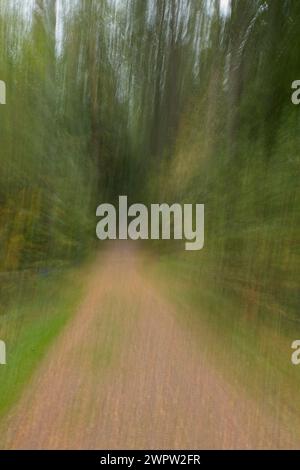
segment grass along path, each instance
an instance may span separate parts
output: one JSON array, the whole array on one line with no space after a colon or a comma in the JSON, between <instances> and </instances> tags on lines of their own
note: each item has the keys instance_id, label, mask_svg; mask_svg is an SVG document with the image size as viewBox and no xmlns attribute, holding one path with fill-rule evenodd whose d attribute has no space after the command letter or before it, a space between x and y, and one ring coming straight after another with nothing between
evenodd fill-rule
<instances>
[{"instance_id":1,"label":"grass along path","mask_svg":"<svg viewBox=\"0 0 300 470\"><path fill-rule=\"evenodd\" d=\"M276 417L265 416L262 407L242 392L237 383L228 380L210 360L210 355L215 346L208 341L204 330L196 336L178 320L178 312L154 284L144 274L144 254L116 244L116 249L107 251L95 265L90 275L85 297L76 314L50 349L19 402L2 424L0 443L3 448L26 449L103 449L138 448L142 449L249 448L281 448L297 446L292 434L282 428Z\"/></svg>"},{"instance_id":2,"label":"grass along path","mask_svg":"<svg viewBox=\"0 0 300 470\"><path fill-rule=\"evenodd\" d=\"M19 290L14 301L8 307L5 313L0 315L0 338L5 341L7 349L7 364L0 367L0 419L4 416L19 398L39 364L47 352L51 344L67 323L76 308L82 294L81 279L83 272L78 270L73 270L64 274L60 273L52 274L46 277L34 278L25 282L20 283Z\"/></svg>"}]
</instances>

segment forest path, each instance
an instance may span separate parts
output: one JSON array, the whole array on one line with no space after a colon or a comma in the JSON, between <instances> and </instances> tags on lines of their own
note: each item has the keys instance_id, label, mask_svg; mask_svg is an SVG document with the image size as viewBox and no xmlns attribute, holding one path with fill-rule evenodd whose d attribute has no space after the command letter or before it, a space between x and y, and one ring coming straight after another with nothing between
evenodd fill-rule
<instances>
[{"instance_id":1,"label":"forest path","mask_svg":"<svg viewBox=\"0 0 300 470\"><path fill-rule=\"evenodd\" d=\"M173 307L150 281L145 279L139 253L126 245L124 249L119 244L116 249L107 251L94 266L89 278L86 296L73 319L61 334L43 361L21 399L2 425L0 441L1 448L18 449L102 449L178 449L288 447L289 443L288 437L271 422L260 414L256 405L223 379L216 369L211 367L195 342L195 336L179 324Z\"/></svg>"}]
</instances>

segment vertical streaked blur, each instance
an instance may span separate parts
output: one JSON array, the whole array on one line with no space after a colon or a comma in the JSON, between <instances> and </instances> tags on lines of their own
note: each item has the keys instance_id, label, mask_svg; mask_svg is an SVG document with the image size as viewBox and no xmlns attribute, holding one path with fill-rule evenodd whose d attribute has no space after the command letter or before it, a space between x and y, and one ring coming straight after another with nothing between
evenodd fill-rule
<instances>
[{"instance_id":1,"label":"vertical streaked blur","mask_svg":"<svg viewBox=\"0 0 300 470\"><path fill-rule=\"evenodd\" d=\"M154 270L169 300L194 312L188 322L204 322L211 333L216 363L221 363L233 383L237 382L288 426L300 433L296 418L299 408L300 367L291 365L291 343L300 337L299 287L299 209L300 107L291 103L292 82L300 78L300 3L296 0L19 0L0 0L0 79L6 84L6 104L0 107L0 339L13 338L29 314L32 299L47 310L56 294L50 295L45 280L58 292L55 278L80 263L99 246L95 233L97 205L103 202L115 203L119 195L128 195L129 202L205 204L205 248L199 252L187 253L173 241L149 242L147 247L158 262Z\"/></svg>"}]
</instances>

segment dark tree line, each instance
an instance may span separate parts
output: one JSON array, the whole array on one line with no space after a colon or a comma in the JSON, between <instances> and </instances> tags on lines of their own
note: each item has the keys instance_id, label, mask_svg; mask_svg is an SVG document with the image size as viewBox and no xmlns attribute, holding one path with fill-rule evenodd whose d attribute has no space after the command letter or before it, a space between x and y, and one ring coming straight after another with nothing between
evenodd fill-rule
<instances>
[{"instance_id":1,"label":"dark tree line","mask_svg":"<svg viewBox=\"0 0 300 470\"><path fill-rule=\"evenodd\" d=\"M207 247L193 262L199 265L199 271L219 284L228 279L240 286L268 292L294 309L296 292L295 277L300 267L294 250L298 225L296 216L300 198L297 189L299 162L299 111L290 101L292 81L300 77L299 31L300 25L300 2L293 0L232 0L227 3L216 0L81 0L74 2L63 0L5 1L0 1L1 77L7 84L7 105L1 106L0 231L0 263L2 272L69 260L84 254L94 240L95 206L103 200L114 200L120 194L128 194L131 199L201 202L206 204Z\"/></svg>"}]
</instances>

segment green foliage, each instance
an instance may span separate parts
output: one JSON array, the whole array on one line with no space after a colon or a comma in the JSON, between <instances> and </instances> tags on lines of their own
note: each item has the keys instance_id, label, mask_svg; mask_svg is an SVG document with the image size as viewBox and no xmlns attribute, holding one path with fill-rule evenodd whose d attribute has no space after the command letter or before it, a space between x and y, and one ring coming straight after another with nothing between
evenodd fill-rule
<instances>
[{"instance_id":1,"label":"green foliage","mask_svg":"<svg viewBox=\"0 0 300 470\"><path fill-rule=\"evenodd\" d=\"M130 200L206 203L206 244L202 253L192 255L199 272L212 276L219 285L231 284L231 288L271 295L288 315L297 315L296 278L299 274L299 256L296 252L299 198L297 187L299 164L299 110L290 102L291 82L299 77L300 65L297 40L300 23L300 3L289 0L232 0L224 12L218 0L107 1L83 0L78 2L37 0L30 2L0 1L0 35L3 46L0 55L1 79L7 83L7 105L1 106L0 229L0 271L7 273L58 265L81 258L95 240L95 207L102 201L114 201L119 194L127 194Z\"/></svg>"},{"instance_id":2,"label":"green foliage","mask_svg":"<svg viewBox=\"0 0 300 470\"><path fill-rule=\"evenodd\" d=\"M54 339L68 321L77 304L81 294L81 275L68 272L68 274L56 274L43 278L28 279L19 284L18 293L14 292L14 297L4 315L0 317L0 331L5 337L7 345L7 359L9 367L0 367L1 394L0 399L0 418L18 398Z\"/></svg>"},{"instance_id":3,"label":"green foliage","mask_svg":"<svg viewBox=\"0 0 300 470\"><path fill-rule=\"evenodd\" d=\"M300 7L293 2L246 2L232 1L230 13L225 18L219 14L217 2L205 22L211 22L208 39L201 52L202 64L198 82L191 91L179 123L174 152L169 159L161 164L158 179L157 172L149 179L150 192L168 200L205 203L206 240L204 250L193 257L188 266L195 265L194 276L207 279L213 283L218 292L231 290L254 305L266 300L289 319L299 318L299 302L297 296L297 280L300 274L299 253L296 249L296 241L299 230L299 132L300 118L299 109L291 103L291 83L300 73L299 59L295 57L295 40L300 24ZM278 40L278 27L281 35Z\"/></svg>"}]
</instances>

